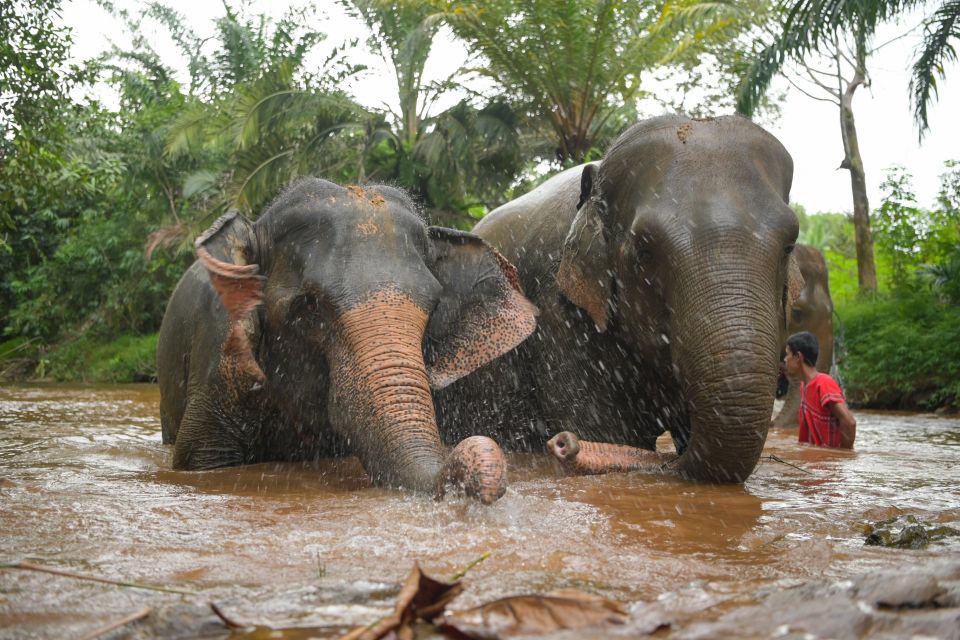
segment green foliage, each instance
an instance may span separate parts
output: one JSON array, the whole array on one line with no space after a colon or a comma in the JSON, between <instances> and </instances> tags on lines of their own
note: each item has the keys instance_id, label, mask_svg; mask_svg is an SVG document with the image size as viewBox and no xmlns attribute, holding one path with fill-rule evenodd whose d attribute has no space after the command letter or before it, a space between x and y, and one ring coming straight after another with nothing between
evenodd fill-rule
<instances>
[{"instance_id":1,"label":"green foliage","mask_svg":"<svg viewBox=\"0 0 960 640\"><path fill-rule=\"evenodd\" d=\"M700 88L706 62L727 74L745 61L741 38L769 17L766 2L670 3L583 0L526 3L510 0L475 3L344 0L374 33L370 43L396 68L400 115L363 108L341 89L361 68L351 62L351 45L334 49L318 68L310 68L310 56L325 35L314 30L310 9L293 9L277 21L225 5L210 45L191 31L185 18L159 3L146 4L136 17L123 14L134 37L132 50L118 51L83 71L66 65L70 34L52 27L59 0L0 5L1 29L26 28L0 42L0 83L5 131L0 154L0 361L36 361L38 376L61 380L134 381L154 376L156 332L173 286L193 258L192 239L228 206L240 206L253 216L292 178L309 173L345 183L372 180L397 183L412 192L435 222L467 229L486 212L544 178L538 167L599 158L610 139L636 119L641 73L676 72L684 96ZM843 310L848 340L847 379L860 398L918 398L928 403L957 402L956 371L940 359L958 355L935 346L959 343L950 328L960 299L960 170L949 164L935 211L920 210L906 196L910 178L903 173L881 208L882 225L880 267L896 282L912 283L873 303L858 300L852 224L842 214L799 215L802 241L821 248L828 261L833 294ZM427 87L421 77L439 24L438 9L486 66L477 70L496 81L496 90L485 96L471 95L439 114L426 110L438 94L456 87L455 79ZM180 84L172 66L138 36L150 19L165 27L187 61L189 79ZM119 93L120 106L112 111L92 101L75 105L66 92L94 71ZM885 356L899 372L885 381L876 364ZM892 349L914 344L890 357L873 346L887 341ZM713 92L696 111L722 101Z\"/></svg>"},{"instance_id":2,"label":"green foliage","mask_svg":"<svg viewBox=\"0 0 960 640\"><path fill-rule=\"evenodd\" d=\"M275 24L264 16L246 16L225 4L225 16L217 20L217 50L212 60L189 48L199 39L186 27L184 17L155 3L148 11L151 16L158 17L190 56L192 70L191 99L159 129L166 142L165 155L175 159L190 158L200 162L183 179L200 211L194 226L183 229L192 236L228 207L237 207L253 217L285 186L300 175L322 175L335 181L356 177L365 143L364 129L371 116L338 88L344 78L360 70L341 49L334 49L323 63L324 75L311 74L305 68L307 57L325 36L309 28L312 14L309 9L292 9ZM143 42L133 57L140 60L153 54Z\"/></svg>"},{"instance_id":3,"label":"green foliage","mask_svg":"<svg viewBox=\"0 0 960 640\"><path fill-rule=\"evenodd\" d=\"M884 193L881 205L874 213L872 226L875 233L876 245L891 259L892 269L890 275L892 287L908 286L908 276L920 263L921 244L930 233L929 218L918 206L910 184L910 175L901 167L892 167L881 186Z\"/></svg>"},{"instance_id":4,"label":"green foliage","mask_svg":"<svg viewBox=\"0 0 960 640\"><path fill-rule=\"evenodd\" d=\"M67 141L63 113L73 108L69 93L72 87L89 78L89 68L68 64L70 38L68 30L55 26L54 21L59 15L60 0L12 1L0 2L0 256L25 251L28 260L34 260L49 248L49 242L43 238L47 229L59 223L61 217L51 210L50 198L41 193L58 174L63 164L62 147ZM19 228L24 209L38 197L43 200L32 223L12 234L7 232ZM9 302L9 287L0 281L0 330L2 330L5 307ZM0 273L7 272L10 266L0 258Z\"/></svg>"},{"instance_id":5,"label":"green foliage","mask_svg":"<svg viewBox=\"0 0 960 640\"><path fill-rule=\"evenodd\" d=\"M815 247L824 255L828 270L831 295L834 301L855 300L859 293L853 221L846 214L832 213L807 214L802 208L798 211L794 205L800 223L799 243Z\"/></svg>"},{"instance_id":6,"label":"green foliage","mask_svg":"<svg viewBox=\"0 0 960 640\"><path fill-rule=\"evenodd\" d=\"M423 73L440 21L429 3L417 0L341 0L340 4L355 16L361 18L373 32L368 44L393 66L396 76L400 111L397 135L405 147L411 148L419 139L421 122L426 117L425 106L435 99L449 87L428 88L423 85Z\"/></svg>"},{"instance_id":7,"label":"green foliage","mask_svg":"<svg viewBox=\"0 0 960 640\"><path fill-rule=\"evenodd\" d=\"M561 164L582 162L594 149L603 150L621 128L623 113L635 113L635 103L640 94L642 73L667 65L681 65L697 58L714 38L729 42L735 17L743 14L732 3L714 3L709 7L702 3L611 0L570 0L562 2L529 2L522 0L486 0L482 2L457 1L437 2L455 33L466 42L472 53L485 59L474 71L495 81L505 95L515 96L522 103L528 129L537 134L529 143L532 154L544 160L556 160Z\"/></svg>"},{"instance_id":8,"label":"green foliage","mask_svg":"<svg viewBox=\"0 0 960 640\"><path fill-rule=\"evenodd\" d=\"M27 270L23 279L13 281L12 286L19 303L9 314L9 332L15 335L36 337L49 341L57 339L64 327L79 321L79 327L96 335L111 335L126 331L157 331L166 301L187 263L183 258L178 259L159 254L148 262L141 248L147 229L124 218L116 218L92 211L87 213L47 260Z\"/></svg>"},{"instance_id":9,"label":"green foliage","mask_svg":"<svg viewBox=\"0 0 960 640\"><path fill-rule=\"evenodd\" d=\"M59 128L55 113L59 104L69 101L69 91L72 86L86 77L86 71L77 66L68 64L69 48L71 40L68 30L54 24L60 13L60 0L6 0L0 3L0 161L7 156L5 145L19 133L28 129L35 140L59 135Z\"/></svg>"},{"instance_id":10,"label":"green foliage","mask_svg":"<svg viewBox=\"0 0 960 640\"><path fill-rule=\"evenodd\" d=\"M943 303L930 293L921 290L878 299L874 301L849 302L838 306L838 313L843 320L846 352L842 364L842 370L848 396L852 402L888 408L910 408L933 409L943 405L960 406L960 307Z\"/></svg>"},{"instance_id":11,"label":"green foliage","mask_svg":"<svg viewBox=\"0 0 960 640\"><path fill-rule=\"evenodd\" d=\"M156 379L156 350L158 333L134 336L124 335L106 342L84 337L64 344L43 356L41 377L67 382L101 382L122 383L151 381Z\"/></svg>"},{"instance_id":12,"label":"green foliage","mask_svg":"<svg viewBox=\"0 0 960 640\"><path fill-rule=\"evenodd\" d=\"M948 160L945 173L941 175L941 185L936 208L929 210L919 208L913 195L910 174L901 167L891 167L882 187L885 193L882 204L874 214L875 238L881 253L889 258L891 268L888 280L893 289L909 289L925 284L935 289L946 301L960 302L960 282L957 278L957 272L960 267L960 179L960 164Z\"/></svg>"}]
</instances>

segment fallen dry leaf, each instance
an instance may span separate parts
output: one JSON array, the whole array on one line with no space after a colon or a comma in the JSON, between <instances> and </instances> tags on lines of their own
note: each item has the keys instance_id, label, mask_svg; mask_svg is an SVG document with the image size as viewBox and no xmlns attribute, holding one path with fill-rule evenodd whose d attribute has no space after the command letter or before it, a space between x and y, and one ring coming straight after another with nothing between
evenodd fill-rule
<instances>
[{"instance_id":1,"label":"fallen dry leaf","mask_svg":"<svg viewBox=\"0 0 960 640\"><path fill-rule=\"evenodd\" d=\"M470 610L446 614L437 621L442 627L451 628L470 638L488 640L502 639L520 635L538 635L563 630L624 625L629 617L618 603L586 593L573 590L565 590L543 595L528 595L503 598Z\"/></svg>"},{"instance_id":2,"label":"fallen dry leaf","mask_svg":"<svg viewBox=\"0 0 960 640\"><path fill-rule=\"evenodd\" d=\"M416 562L399 594L394 613L369 626L357 628L339 639L342 640L377 640L394 631L400 639L413 638L413 625L418 618L431 621L443 612L447 604L462 592L463 587L460 582L446 583L435 580L425 575L421 570Z\"/></svg>"}]
</instances>

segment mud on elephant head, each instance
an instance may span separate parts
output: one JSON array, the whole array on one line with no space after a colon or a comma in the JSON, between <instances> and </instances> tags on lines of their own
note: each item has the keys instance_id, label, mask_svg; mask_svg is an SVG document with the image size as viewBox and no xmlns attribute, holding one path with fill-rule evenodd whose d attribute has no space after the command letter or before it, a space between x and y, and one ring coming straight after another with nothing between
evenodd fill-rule
<instances>
[{"instance_id":1,"label":"mud on elephant head","mask_svg":"<svg viewBox=\"0 0 960 640\"><path fill-rule=\"evenodd\" d=\"M496 499L504 491L504 466L500 449L491 440L468 439L448 457L441 446L431 393L513 348L534 330L536 309L522 294L514 267L476 235L426 225L405 193L387 186L342 187L320 179L305 179L288 188L255 223L233 213L220 218L196 243L198 259L178 284L164 318L157 352L164 442L174 442L174 467L198 469L271 460L294 460L354 452L375 484L435 492L449 472L485 503Z\"/></svg>"}]
</instances>

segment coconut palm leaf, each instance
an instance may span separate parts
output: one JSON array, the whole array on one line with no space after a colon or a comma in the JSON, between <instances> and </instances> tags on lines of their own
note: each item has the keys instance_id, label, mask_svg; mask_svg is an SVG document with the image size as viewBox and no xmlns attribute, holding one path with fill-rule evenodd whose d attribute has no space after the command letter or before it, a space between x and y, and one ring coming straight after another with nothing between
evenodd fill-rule
<instances>
[{"instance_id":1,"label":"coconut palm leaf","mask_svg":"<svg viewBox=\"0 0 960 640\"><path fill-rule=\"evenodd\" d=\"M951 0L944 3L929 19L926 26L921 52L913 66L909 89L914 110L914 118L921 139L928 126L928 106L937 96L937 77L944 80L946 64L957 61L957 54L952 42L960 38L960 0Z\"/></svg>"}]
</instances>

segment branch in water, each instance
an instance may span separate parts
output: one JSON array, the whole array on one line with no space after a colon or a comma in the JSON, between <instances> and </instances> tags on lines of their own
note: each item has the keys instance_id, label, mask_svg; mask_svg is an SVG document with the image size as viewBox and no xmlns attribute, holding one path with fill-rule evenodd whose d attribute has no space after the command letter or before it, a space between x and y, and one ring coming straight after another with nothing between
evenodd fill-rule
<instances>
[{"instance_id":1,"label":"branch in water","mask_svg":"<svg viewBox=\"0 0 960 640\"><path fill-rule=\"evenodd\" d=\"M185 595L196 595L196 592L152 585L114 580L105 578L77 573L36 564L24 561L6 564L0 564L0 569L15 569L28 570L52 574L76 579L92 581L104 583L122 587L143 589Z\"/></svg>"}]
</instances>

